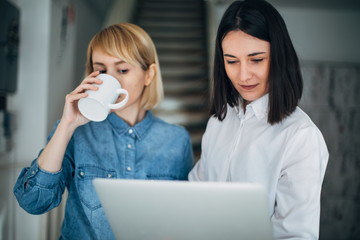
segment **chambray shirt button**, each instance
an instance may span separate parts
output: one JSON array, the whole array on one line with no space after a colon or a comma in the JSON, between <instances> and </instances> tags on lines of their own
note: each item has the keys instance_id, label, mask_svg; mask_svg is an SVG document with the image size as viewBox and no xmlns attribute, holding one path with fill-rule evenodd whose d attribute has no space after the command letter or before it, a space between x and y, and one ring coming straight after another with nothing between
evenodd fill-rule
<instances>
[{"instance_id":1,"label":"chambray shirt button","mask_svg":"<svg viewBox=\"0 0 360 240\"><path fill-rule=\"evenodd\" d=\"M110 174L107 175L109 179L110 178L113 176Z\"/></svg>"},{"instance_id":2,"label":"chambray shirt button","mask_svg":"<svg viewBox=\"0 0 360 240\"><path fill-rule=\"evenodd\" d=\"M80 176L84 176L84 172L80 172L80 174L79 172Z\"/></svg>"},{"instance_id":3,"label":"chambray shirt button","mask_svg":"<svg viewBox=\"0 0 360 240\"><path fill-rule=\"evenodd\" d=\"M130 150L132 146L131 145L131 144L128 144L127 146Z\"/></svg>"},{"instance_id":4,"label":"chambray shirt button","mask_svg":"<svg viewBox=\"0 0 360 240\"><path fill-rule=\"evenodd\" d=\"M127 167L127 171L131 171L131 167Z\"/></svg>"},{"instance_id":5,"label":"chambray shirt button","mask_svg":"<svg viewBox=\"0 0 360 240\"><path fill-rule=\"evenodd\" d=\"M32 174L33 175L35 175L35 171L33 169Z\"/></svg>"},{"instance_id":6,"label":"chambray shirt button","mask_svg":"<svg viewBox=\"0 0 360 240\"><path fill-rule=\"evenodd\" d=\"M129 134L132 134L133 132L133 130L131 129L129 129Z\"/></svg>"}]
</instances>

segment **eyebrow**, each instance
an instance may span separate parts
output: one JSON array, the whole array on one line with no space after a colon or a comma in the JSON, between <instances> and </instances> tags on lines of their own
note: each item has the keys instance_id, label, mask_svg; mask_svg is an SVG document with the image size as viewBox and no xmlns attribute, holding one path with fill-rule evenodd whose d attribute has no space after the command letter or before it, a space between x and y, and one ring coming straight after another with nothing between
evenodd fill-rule
<instances>
[{"instance_id":1,"label":"eyebrow","mask_svg":"<svg viewBox=\"0 0 360 240\"><path fill-rule=\"evenodd\" d=\"M117 65L122 64L127 62L123 61L119 61L114 63L116 64L114 65ZM103 66L106 65L100 62L95 62L92 64L97 65L101 65Z\"/></svg>"},{"instance_id":2,"label":"eyebrow","mask_svg":"<svg viewBox=\"0 0 360 240\"><path fill-rule=\"evenodd\" d=\"M257 55L267 53L265 52L255 52L247 55L250 57L255 56ZM230 54L224 54L224 56L235 58L236 58L236 57Z\"/></svg>"}]
</instances>

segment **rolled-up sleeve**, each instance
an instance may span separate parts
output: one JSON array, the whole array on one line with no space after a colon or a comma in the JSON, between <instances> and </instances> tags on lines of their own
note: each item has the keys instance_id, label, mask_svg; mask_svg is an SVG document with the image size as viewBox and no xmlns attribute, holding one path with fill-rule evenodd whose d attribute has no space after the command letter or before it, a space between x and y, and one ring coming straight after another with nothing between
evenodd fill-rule
<instances>
[{"instance_id":1,"label":"rolled-up sleeve","mask_svg":"<svg viewBox=\"0 0 360 240\"><path fill-rule=\"evenodd\" d=\"M37 160L35 160L31 166L23 169L14 187L14 193L18 201L20 206L29 213L34 214L41 214L48 211L53 208L58 206L61 201L61 196L65 189L59 189L61 185L59 184L61 176L61 171L54 173L47 172L43 170L38 167Z\"/></svg>"}]
</instances>

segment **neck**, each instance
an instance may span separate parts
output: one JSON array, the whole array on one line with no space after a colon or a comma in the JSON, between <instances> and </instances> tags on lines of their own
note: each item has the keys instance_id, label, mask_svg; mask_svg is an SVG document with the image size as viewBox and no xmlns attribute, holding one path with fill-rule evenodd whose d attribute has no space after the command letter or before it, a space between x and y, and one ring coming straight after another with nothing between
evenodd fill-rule
<instances>
[{"instance_id":1,"label":"neck","mask_svg":"<svg viewBox=\"0 0 360 240\"><path fill-rule=\"evenodd\" d=\"M142 108L125 108L127 109L122 109L119 111L115 111L116 115L117 115L125 121L129 126L133 126L137 123L141 121L145 118L146 114L146 110Z\"/></svg>"}]
</instances>

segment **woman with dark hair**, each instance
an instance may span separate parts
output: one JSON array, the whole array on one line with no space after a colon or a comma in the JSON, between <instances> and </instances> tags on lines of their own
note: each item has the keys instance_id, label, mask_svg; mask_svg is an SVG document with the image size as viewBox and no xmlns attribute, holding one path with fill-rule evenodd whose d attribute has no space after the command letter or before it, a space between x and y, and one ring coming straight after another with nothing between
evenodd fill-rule
<instances>
[{"instance_id":1,"label":"woman with dark hair","mask_svg":"<svg viewBox=\"0 0 360 240\"><path fill-rule=\"evenodd\" d=\"M321 189L329 154L322 134L312 121L298 106L302 93L303 83L298 59L283 19L275 8L263 0L234 1L225 12L219 26L216 39L211 108L211 115L202 142L202 156L188 176L191 181L220 181L261 183L267 191L270 214L275 239L317 239L319 234L320 204Z\"/></svg>"}]
</instances>

